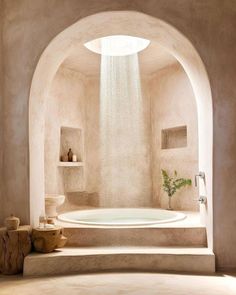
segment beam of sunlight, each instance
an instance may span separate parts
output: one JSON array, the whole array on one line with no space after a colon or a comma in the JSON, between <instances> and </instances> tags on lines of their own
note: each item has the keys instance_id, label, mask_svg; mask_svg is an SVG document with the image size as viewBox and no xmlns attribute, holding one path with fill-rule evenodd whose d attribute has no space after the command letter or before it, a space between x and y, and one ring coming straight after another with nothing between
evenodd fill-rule
<instances>
[{"instance_id":1,"label":"beam of sunlight","mask_svg":"<svg viewBox=\"0 0 236 295\"><path fill-rule=\"evenodd\" d=\"M101 206L106 207L122 207L143 206L140 202L143 198L143 184L145 176L149 174L145 165L143 170L136 164L142 161L146 161L148 146L145 135L143 102L141 90L138 57L137 53L126 56L101 56L100 96L100 119L101 163L101 183L100 194Z\"/></svg>"}]
</instances>

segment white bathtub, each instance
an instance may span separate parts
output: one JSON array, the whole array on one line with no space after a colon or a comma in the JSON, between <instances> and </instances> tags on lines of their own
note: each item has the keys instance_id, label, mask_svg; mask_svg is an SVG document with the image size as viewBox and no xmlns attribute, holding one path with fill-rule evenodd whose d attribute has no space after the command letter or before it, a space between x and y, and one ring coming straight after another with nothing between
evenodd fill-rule
<instances>
[{"instance_id":1,"label":"white bathtub","mask_svg":"<svg viewBox=\"0 0 236 295\"><path fill-rule=\"evenodd\" d=\"M187 216L182 213L174 211L170 211L162 209L142 208L108 208L104 209L95 209L74 211L65 213L58 216L59 220L72 223L76 223L84 225L99 226L132 226L147 225L165 223L173 222L178 221L183 219Z\"/></svg>"}]
</instances>

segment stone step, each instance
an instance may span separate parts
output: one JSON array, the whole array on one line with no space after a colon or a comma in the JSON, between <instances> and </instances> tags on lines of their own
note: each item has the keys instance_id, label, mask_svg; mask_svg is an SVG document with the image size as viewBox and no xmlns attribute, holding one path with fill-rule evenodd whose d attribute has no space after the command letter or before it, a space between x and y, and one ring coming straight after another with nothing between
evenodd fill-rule
<instances>
[{"instance_id":1,"label":"stone step","mask_svg":"<svg viewBox=\"0 0 236 295\"><path fill-rule=\"evenodd\" d=\"M58 275L77 273L95 272L102 271L159 271L191 272L204 273L211 273L215 271L215 257L211 249L200 247L114 247L92 247L68 248L70 247L47 254L32 253L25 258L24 263L24 276L35 276Z\"/></svg>"},{"instance_id":2,"label":"stone step","mask_svg":"<svg viewBox=\"0 0 236 295\"><path fill-rule=\"evenodd\" d=\"M203 227L173 227L169 228L153 227L125 228L114 228L116 227L108 228L82 227L64 227L64 234L68 239L67 246L71 247L106 246L199 246L206 247L207 245L206 229Z\"/></svg>"}]
</instances>

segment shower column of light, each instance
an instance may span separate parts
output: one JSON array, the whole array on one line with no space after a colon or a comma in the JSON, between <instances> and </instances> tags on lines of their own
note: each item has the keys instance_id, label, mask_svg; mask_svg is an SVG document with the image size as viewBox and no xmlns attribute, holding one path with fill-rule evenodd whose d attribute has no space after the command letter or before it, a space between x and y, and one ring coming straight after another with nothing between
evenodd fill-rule
<instances>
[{"instance_id":1,"label":"shower column of light","mask_svg":"<svg viewBox=\"0 0 236 295\"><path fill-rule=\"evenodd\" d=\"M101 172L100 203L104 207L125 207L144 206L143 197L144 193L143 182L148 181L148 167L145 163L148 151L148 142L144 132L143 103L140 84L139 68L138 57L137 53L123 56L111 56L106 54L110 52L118 53L118 44L114 43L114 39L104 38L102 44L101 68L100 87L100 116ZM141 161L144 163L142 171L136 164ZM127 49L126 43L121 49Z\"/></svg>"}]
</instances>

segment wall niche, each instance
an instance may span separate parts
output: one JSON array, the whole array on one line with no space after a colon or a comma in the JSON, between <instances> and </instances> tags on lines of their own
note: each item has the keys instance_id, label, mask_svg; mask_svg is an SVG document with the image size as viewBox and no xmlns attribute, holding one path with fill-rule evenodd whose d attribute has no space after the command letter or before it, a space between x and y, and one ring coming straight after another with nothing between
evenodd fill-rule
<instances>
[{"instance_id":1,"label":"wall niche","mask_svg":"<svg viewBox=\"0 0 236 295\"><path fill-rule=\"evenodd\" d=\"M161 148L164 149L169 149L182 148L187 147L187 126L177 126L179 127L175 127L161 130Z\"/></svg>"},{"instance_id":2,"label":"wall niche","mask_svg":"<svg viewBox=\"0 0 236 295\"><path fill-rule=\"evenodd\" d=\"M83 134L81 128L65 127L61 127L60 134L60 147L59 166L64 168L63 170L64 190L66 193L73 192L80 192L84 191L84 187L85 183L84 178L84 155ZM71 149L73 153L77 157L77 161L73 162L66 160L69 149Z\"/></svg>"},{"instance_id":3,"label":"wall niche","mask_svg":"<svg viewBox=\"0 0 236 295\"><path fill-rule=\"evenodd\" d=\"M60 157L59 162L63 162L62 158L67 155L68 152L71 147L73 154L77 155L77 162L83 162L83 153L84 155L83 146L83 142L82 129L78 128L66 127L61 127L60 142ZM68 161L63 161L66 162Z\"/></svg>"}]
</instances>

